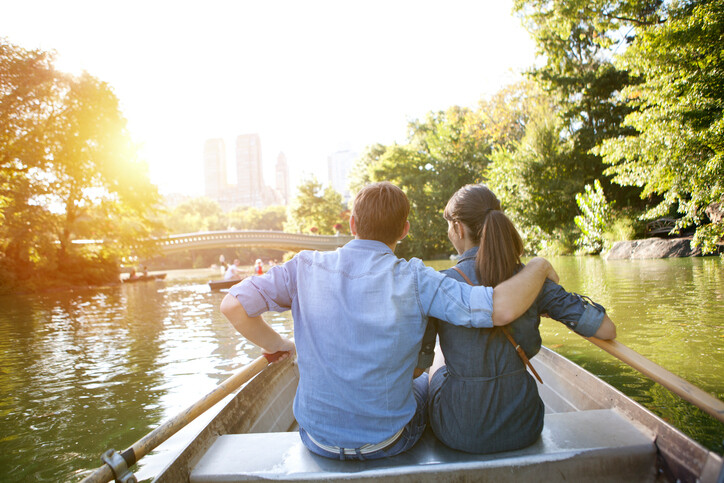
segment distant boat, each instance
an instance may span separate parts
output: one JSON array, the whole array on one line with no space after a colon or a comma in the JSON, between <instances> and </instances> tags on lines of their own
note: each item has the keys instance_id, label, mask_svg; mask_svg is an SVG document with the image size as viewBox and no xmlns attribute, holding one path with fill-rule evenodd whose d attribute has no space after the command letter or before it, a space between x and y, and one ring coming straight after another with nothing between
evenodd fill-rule
<instances>
[{"instance_id":1,"label":"distant boat","mask_svg":"<svg viewBox=\"0 0 724 483\"><path fill-rule=\"evenodd\" d=\"M132 283L144 281L149 281L162 280L166 278L167 273L158 273L160 274L138 275L122 279L121 281L124 283Z\"/></svg>"},{"instance_id":2,"label":"distant boat","mask_svg":"<svg viewBox=\"0 0 724 483\"><path fill-rule=\"evenodd\" d=\"M231 280L225 280L209 281L208 284L212 291L217 291L223 289L227 289L240 282L243 279L235 279Z\"/></svg>"}]
</instances>

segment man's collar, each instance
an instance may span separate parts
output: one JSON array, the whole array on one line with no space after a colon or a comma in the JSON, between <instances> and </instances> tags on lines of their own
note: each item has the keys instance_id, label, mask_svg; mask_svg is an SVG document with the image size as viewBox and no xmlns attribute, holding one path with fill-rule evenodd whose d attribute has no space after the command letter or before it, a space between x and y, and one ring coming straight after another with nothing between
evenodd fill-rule
<instances>
[{"instance_id":1,"label":"man's collar","mask_svg":"<svg viewBox=\"0 0 724 483\"><path fill-rule=\"evenodd\" d=\"M357 238L352 240L345 245L347 247L358 249L372 250L376 251L393 253L389 246L383 242L375 240Z\"/></svg>"}]
</instances>

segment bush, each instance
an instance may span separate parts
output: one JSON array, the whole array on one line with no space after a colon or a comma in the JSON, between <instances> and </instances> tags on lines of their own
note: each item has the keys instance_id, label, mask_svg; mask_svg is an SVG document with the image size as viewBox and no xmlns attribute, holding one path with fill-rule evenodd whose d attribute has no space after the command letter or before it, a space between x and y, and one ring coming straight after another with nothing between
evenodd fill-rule
<instances>
[{"instance_id":1,"label":"bush","mask_svg":"<svg viewBox=\"0 0 724 483\"><path fill-rule=\"evenodd\" d=\"M627 209L626 211L615 213L613 221L609 225L604 232L604 236L605 244L610 247L614 243L618 241L627 241L644 238L646 231L646 223L640 220L640 216Z\"/></svg>"},{"instance_id":2,"label":"bush","mask_svg":"<svg viewBox=\"0 0 724 483\"><path fill-rule=\"evenodd\" d=\"M561 229L557 230L552 234L547 234L541 241L539 248L536 253L541 256L548 256L569 255L573 253L576 241L575 240L577 233L572 224L571 227L567 229Z\"/></svg>"},{"instance_id":3,"label":"bush","mask_svg":"<svg viewBox=\"0 0 724 483\"><path fill-rule=\"evenodd\" d=\"M583 193L579 193L575 195L576 202L582 214L575 217L574 221L580 230L581 234L575 243L579 248L579 252L590 254L599 254L605 247L604 233L611 219L611 208L606 199L599 181L595 180L593 186L589 185L585 185Z\"/></svg>"}]
</instances>

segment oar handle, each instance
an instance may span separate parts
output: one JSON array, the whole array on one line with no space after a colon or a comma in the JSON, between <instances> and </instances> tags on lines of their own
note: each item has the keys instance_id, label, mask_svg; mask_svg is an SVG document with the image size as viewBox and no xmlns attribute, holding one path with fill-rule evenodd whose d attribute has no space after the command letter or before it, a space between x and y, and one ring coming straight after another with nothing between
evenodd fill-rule
<instances>
[{"instance_id":1,"label":"oar handle","mask_svg":"<svg viewBox=\"0 0 724 483\"><path fill-rule=\"evenodd\" d=\"M672 373L616 340L603 340L593 337L587 339L600 348L647 376L655 382L660 384L683 399L693 404L718 420L724 423L724 402Z\"/></svg>"},{"instance_id":2,"label":"oar handle","mask_svg":"<svg viewBox=\"0 0 724 483\"><path fill-rule=\"evenodd\" d=\"M201 399L182 412L173 417L135 443L121 454L129 467L151 451L190 422L264 369L268 364L277 360L284 356L287 352L277 352L273 354L264 354L242 368ZM106 464L97 469L90 475L81 481L83 483L105 483L115 478L110 466Z\"/></svg>"}]
</instances>

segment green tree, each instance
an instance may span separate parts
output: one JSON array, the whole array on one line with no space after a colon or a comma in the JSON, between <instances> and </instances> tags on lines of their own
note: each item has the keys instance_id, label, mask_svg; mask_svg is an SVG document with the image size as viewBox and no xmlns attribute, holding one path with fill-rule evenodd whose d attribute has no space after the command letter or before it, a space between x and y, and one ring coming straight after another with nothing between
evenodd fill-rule
<instances>
[{"instance_id":1,"label":"green tree","mask_svg":"<svg viewBox=\"0 0 724 483\"><path fill-rule=\"evenodd\" d=\"M60 260L66 260L72 249L71 241L81 234L81 221L95 213L102 216L91 221L110 220L116 222L123 220L120 231L118 224L101 224L95 231L100 238L108 238L117 244L131 246L140 238L147 238L155 228L148 215L161 201L156 187L150 183L147 165L139 160L136 147L132 142L126 127L126 121L121 113L118 100L108 85L85 73L78 77L59 75L58 82L63 88L58 111L54 112L47 127L48 133L47 149L50 159L46 173L50 189L44 202L61 207L58 214L58 233Z\"/></svg>"},{"instance_id":2,"label":"green tree","mask_svg":"<svg viewBox=\"0 0 724 483\"><path fill-rule=\"evenodd\" d=\"M358 162L361 173L356 176L369 182L389 180L405 191L411 203L410 221L411 225L410 235L403 241L398 251L401 256L433 257L449 253L450 247L446 237L446 225L442 217L443 208L451 195L464 184L479 182L482 178L482 174L489 161L490 145L478 113L470 109L454 106L445 111L431 112L423 119L411 122L408 127L408 145L378 146L371 147Z\"/></svg>"},{"instance_id":3,"label":"green tree","mask_svg":"<svg viewBox=\"0 0 724 483\"><path fill-rule=\"evenodd\" d=\"M198 197L179 204L171 212L167 224L170 232L176 234L224 230L228 227L227 219L220 206L217 202L205 197Z\"/></svg>"},{"instance_id":4,"label":"green tree","mask_svg":"<svg viewBox=\"0 0 724 483\"><path fill-rule=\"evenodd\" d=\"M26 278L31 273L33 264L39 261L42 252L51 250L52 244L52 216L46 207L37 203L36 199L47 192L47 186L36 178L47 162L43 148L45 133L44 127L53 109L55 82L55 74L52 67L52 57L47 53L37 50L29 51L13 45L0 38L0 259L4 266L5 278L16 275ZM51 227L51 230L36 230L37 226Z\"/></svg>"},{"instance_id":5,"label":"green tree","mask_svg":"<svg viewBox=\"0 0 724 483\"><path fill-rule=\"evenodd\" d=\"M271 206L263 209L259 209L251 207L239 207L233 210L228 214L229 222L229 226L241 230L265 230L282 231L284 224L287 220L286 207L282 206Z\"/></svg>"},{"instance_id":6,"label":"green tree","mask_svg":"<svg viewBox=\"0 0 724 483\"><path fill-rule=\"evenodd\" d=\"M724 121L723 117L724 99L722 40L724 36L724 0L686 1L670 3L667 21L642 30L631 47L620 58L621 65L644 80L641 84L623 89L622 97L637 110L627 116L626 123L637 131L635 135L623 136L605 141L599 151L612 166L607 171L621 185L643 187L641 196L662 195L664 200L644 215L649 218L660 217L675 208L683 217L676 223L679 228L698 223L694 244L701 245L704 252L711 252L724 235L724 223L704 223L703 216L708 205L724 203Z\"/></svg>"},{"instance_id":7,"label":"green tree","mask_svg":"<svg viewBox=\"0 0 724 483\"><path fill-rule=\"evenodd\" d=\"M314 176L301 183L298 187L298 192L289 209L288 220L284 225L284 231L302 233L314 233L322 235L335 234L335 225L340 224L345 225L349 223L346 218L347 208L342 200L342 196L330 186L323 189L322 185Z\"/></svg>"},{"instance_id":8,"label":"green tree","mask_svg":"<svg viewBox=\"0 0 724 483\"><path fill-rule=\"evenodd\" d=\"M367 184L371 183L370 171L370 167L378 163L381 157L385 154L387 147L379 143L376 143L365 148L364 152L356 159L348 177L349 181L349 186L350 192L353 197Z\"/></svg>"},{"instance_id":9,"label":"green tree","mask_svg":"<svg viewBox=\"0 0 724 483\"><path fill-rule=\"evenodd\" d=\"M573 230L573 219L577 213L574 195L581 191L579 167L576 163L572 143L561 137L561 121L552 111L543 109L527 124L524 138L509 151L499 150L494 154L492 163L485 173L490 187L499 198L507 214L516 224L525 238L527 250L534 253L542 250L548 245L555 242L564 247L568 244L569 233Z\"/></svg>"},{"instance_id":10,"label":"green tree","mask_svg":"<svg viewBox=\"0 0 724 483\"><path fill-rule=\"evenodd\" d=\"M570 139L580 190L595 179L602 179L607 191L623 206L637 203L638 191L618 186L609 187L607 179L602 176L605 167L600 157L590 150L603 140L632 133L631 128L622 125L623 118L631 111L631 106L617 95L624 88L634 82L625 68L616 68L611 58L618 49L624 50L630 36L640 29L658 22L661 0L515 0L514 8L535 40L539 54L545 56L545 64L531 70L531 75L552 98L566 131L566 138Z\"/></svg>"},{"instance_id":11,"label":"green tree","mask_svg":"<svg viewBox=\"0 0 724 483\"><path fill-rule=\"evenodd\" d=\"M46 281L50 273L65 277L68 282L99 281L113 276L117 257L130 253L138 239L160 231L160 225L152 221L153 210L158 204L157 190L149 181L145 164L139 161L135 147L130 140L117 100L109 86L87 74L76 77L56 72L51 55L40 51L28 51L0 39L0 217L3 221L0 231L0 269L4 279L14 278L17 282L33 276L35 268L41 266ZM112 242L99 249L82 248L70 242L76 239L89 237Z\"/></svg>"},{"instance_id":12,"label":"green tree","mask_svg":"<svg viewBox=\"0 0 724 483\"><path fill-rule=\"evenodd\" d=\"M509 150L515 148L525 135L526 126L540 109L541 105L548 105L547 98L536 83L529 79L526 79L517 83L503 87L489 99L479 101L477 112L484 132L493 150Z\"/></svg>"}]
</instances>

